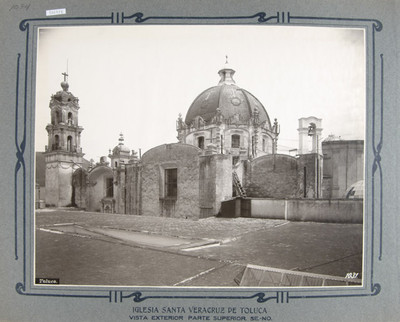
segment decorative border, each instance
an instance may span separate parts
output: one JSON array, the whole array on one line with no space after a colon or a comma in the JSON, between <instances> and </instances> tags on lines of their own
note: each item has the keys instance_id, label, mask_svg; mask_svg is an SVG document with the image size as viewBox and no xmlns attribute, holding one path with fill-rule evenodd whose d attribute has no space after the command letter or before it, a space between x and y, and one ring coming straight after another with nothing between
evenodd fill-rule
<instances>
[{"instance_id":1,"label":"decorative border","mask_svg":"<svg viewBox=\"0 0 400 322\"><path fill-rule=\"evenodd\" d=\"M380 293L382 286L378 283L374 283L375 237L375 219L379 220L379 250L377 260L382 261L382 230L383 224L382 201L383 190L382 177L381 153L383 146L383 115L384 63L383 54L380 54L380 107L376 108L376 96L375 34L383 29L382 23L376 19L321 17L291 16L289 12L277 12L276 15L268 16L264 11L248 16L211 16L207 17L191 16L151 16L145 17L143 13L139 12L126 16L124 12L112 12L110 16L86 17L60 17L24 19L19 23L19 28L22 32L26 32L24 84L20 90L21 59L22 53L17 53L16 74L15 129L16 162L14 176L15 260L21 260L18 254L19 228L18 218L22 217L22 236L23 252L22 256L23 270L23 282L16 283L16 292L22 295L33 296L94 298L107 299L111 302L117 303L130 298L135 302L142 302L149 299L207 299L250 300L255 299L260 304L274 299L278 303L289 303L289 300L317 298L356 297L374 296ZM29 57L33 57L29 46L31 26L51 26L51 22L72 22L80 25L84 24L123 24L131 20L130 25L139 24L147 22L175 24L180 21L185 21L189 23L205 23L216 22L220 24L229 23L265 24L322 25L329 23L329 27L333 25L371 29L372 35L371 61L372 65L372 96L371 100L372 112L372 150L374 157L372 165L371 187L371 235L370 290L365 293L361 292L359 288L353 290L346 288L344 294L338 294L331 290L323 289L319 290L290 289L292 290L258 292L248 296L197 296L177 295L173 296L157 295L142 296L140 291L133 292L125 290L84 290L91 294L83 294L82 290L70 289L67 294L62 293L63 290L54 288L50 291L38 288L36 292L26 292L27 278L26 271L27 263L26 242L27 224L26 203L27 199L26 178L26 166L24 156L26 145L26 139L28 76ZM20 141L20 105L19 96L21 89L23 93L23 125L22 140ZM20 190L18 183L22 176L22 203L18 202ZM235 289L235 292L253 293L249 290ZM325 295L313 293L322 293L320 291L334 293ZM297 294L306 291L308 295ZM375 184L379 185L376 193ZM363 226L366 227L366 219ZM378 214L376 219L376 208ZM182 291L177 289L176 293Z\"/></svg>"}]
</instances>

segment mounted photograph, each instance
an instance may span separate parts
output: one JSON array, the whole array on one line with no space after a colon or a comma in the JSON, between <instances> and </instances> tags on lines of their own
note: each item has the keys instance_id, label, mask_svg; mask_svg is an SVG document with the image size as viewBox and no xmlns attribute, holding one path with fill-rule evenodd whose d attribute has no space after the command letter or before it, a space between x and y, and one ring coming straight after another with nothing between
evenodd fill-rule
<instances>
[{"instance_id":1,"label":"mounted photograph","mask_svg":"<svg viewBox=\"0 0 400 322\"><path fill-rule=\"evenodd\" d=\"M364 249L364 198L366 110L367 91L365 30L361 28L271 25L163 25L38 27L35 79L35 159L34 280L36 285L69 286L121 286L202 288L301 287L359 287L363 285Z\"/></svg>"}]
</instances>

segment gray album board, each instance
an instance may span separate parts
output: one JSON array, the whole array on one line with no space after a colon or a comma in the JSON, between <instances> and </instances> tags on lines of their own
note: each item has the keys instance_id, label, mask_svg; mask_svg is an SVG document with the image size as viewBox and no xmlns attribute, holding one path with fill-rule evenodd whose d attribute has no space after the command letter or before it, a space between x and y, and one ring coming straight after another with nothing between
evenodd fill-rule
<instances>
[{"instance_id":1,"label":"gray album board","mask_svg":"<svg viewBox=\"0 0 400 322\"><path fill-rule=\"evenodd\" d=\"M71 1L14 3L6 0L1 9L2 79L1 93L3 117L1 122L2 146L1 197L3 208L1 251L1 300L0 319L7 321L107 321L111 320L300 321L318 320L325 321L395 321L398 314L398 207L397 143L398 97L397 91L398 49L396 24L399 4L395 1L306 1L200 1L145 1L119 2ZM46 126L50 118L48 106L50 96L58 91L63 72L68 71L71 91L81 99L81 124L85 119L82 146L89 158L97 159L117 144L119 132L125 132L125 143L144 152L159 144L176 142L175 122L179 113L185 114L190 104L201 91L217 84L217 69L225 63L226 55L237 72L235 80L261 99L272 118L277 117L281 125L282 149L291 150L290 138L297 138L297 118L323 115L325 135L335 132L364 139L364 210L362 228L362 271L348 273L362 276L360 285L334 286L250 287L215 285L195 287L174 286L169 284L129 285L108 283L93 285L84 281L74 284L40 284L35 279L36 259L35 196L35 153L43 150L47 142ZM330 61L343 62L340 72L330 71L327 78L320 78L319 71L331 68ZM132 96L132 85L146 94L144 100ZM359 73L352 83L345 69L357 68ZM100 95L104 104L90 106ZM40 276L55 281L60 276ZM321 60L310 61L311 52ZM44 249L51 250L55 238ZM294 101L292 97L302 97L305 101Z\"/></svg>"}]
</instances>

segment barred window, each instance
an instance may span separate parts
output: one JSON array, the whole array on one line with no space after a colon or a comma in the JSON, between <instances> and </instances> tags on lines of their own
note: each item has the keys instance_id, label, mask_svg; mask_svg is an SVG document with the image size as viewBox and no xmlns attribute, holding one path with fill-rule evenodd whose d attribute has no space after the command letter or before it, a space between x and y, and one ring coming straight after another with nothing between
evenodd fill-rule
<instances>
[{"instance_id":1,"label":"barred window","mask_svg":"<svg viewBox=\"0 0 400 322\"><path fill-rule=\"evenodd\" d=\"M232 134L231 141L232 141L231 146L233 148L239 148L240 146L240 135L235 135L237 134L233 135Z\"/></svg>"},{"instance_id":2,"label":"barred window","mask_svg":"<svg viewBox=\"0 0 400 322\"><path fill-rule=\"evenodd\" d=\"M106 197L113 197L113 178L107 178L106 181Z\"/></svg>"},{"instance_id":3,"label":"barred window","mask_svg":"<svg viewBox=\"0 0 400 322\"><path fill-rule=\"evenodd\" d=\"M174 198L178 197L177 196L177 170L178 169L175 168L171 169L165 169L165 197Z\"/></svg>"}]
</instances>

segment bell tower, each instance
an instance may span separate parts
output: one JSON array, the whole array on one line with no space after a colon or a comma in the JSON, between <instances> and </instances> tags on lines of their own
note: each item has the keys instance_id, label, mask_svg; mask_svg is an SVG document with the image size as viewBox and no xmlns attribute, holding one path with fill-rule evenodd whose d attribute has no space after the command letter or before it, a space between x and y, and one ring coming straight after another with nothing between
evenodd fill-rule
<instances>
[{"instance_id":1,"label":"bell tower","mask_svg":"<svg viewBox=\"0 0 400 322\"><path fill-rule=\"evenodd\" d=\"M69 90L68 78L68 73L62 73L65 79L61 83L62 90L51 96L50 105L49 103L51 123L46 126L48 134L48 144L45 150L46 178L45 184L46 192L46 196L45 200L47 206L57 206L55 207L74 205L72 189L72 176L75 170L81 168L83 154L80 145L80 137L83 129L78 122L79 100Z\"/></svg>"}]
</instances>

